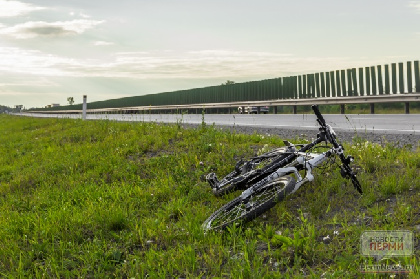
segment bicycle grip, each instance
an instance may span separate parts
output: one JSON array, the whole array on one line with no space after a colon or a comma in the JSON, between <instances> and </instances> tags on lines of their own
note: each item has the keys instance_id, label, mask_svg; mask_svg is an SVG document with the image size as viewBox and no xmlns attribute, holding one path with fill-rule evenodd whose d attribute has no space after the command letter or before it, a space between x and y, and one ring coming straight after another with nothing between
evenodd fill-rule
<instances>
[{"instance_id":1,"label":"bicycle grip","mask_svg":"<svg viewBox=\"0 0 420 279\"><path fill-rule=\"evenodd\" d=\"M319 121L322 126L326 126L326 124L325 120L319 110L318 105L312 105L312 108Z\"/></svg>"}]
</instances>

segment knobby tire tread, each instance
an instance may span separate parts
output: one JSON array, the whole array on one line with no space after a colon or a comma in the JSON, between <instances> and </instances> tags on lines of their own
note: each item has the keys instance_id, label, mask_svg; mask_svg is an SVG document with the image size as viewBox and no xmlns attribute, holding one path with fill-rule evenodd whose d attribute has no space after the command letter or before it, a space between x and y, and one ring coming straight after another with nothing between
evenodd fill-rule
<instances>
[{"instance_id":1,"label":"knobby tire tread","mask_svg":"<svg viewBox=\"0 0 420 279\"><path fill-rule=\"evenodd\" d=\"M262 193L264 191L268 189L272 189L274 187L278 187L277 184L284 184L278 192L274 196L262 203L253 208L247 213L242 215L235 219L226 222L215 227L212 226L212 222L220 215L224 214L225 212L229 212L237 206L241 205L242 201L240 196L234 199L220 208L211 215L203 224L203 229L206 231L221 229L224 229L228 226L235 222L247 222L252 220L259 216L273 207L279 202L283 200L287 195L291 193L294 189L296 182L294 178L290 176L284 176L280 178L269 182L260 189L256 194Z\"/></svg>"}]
</instances>

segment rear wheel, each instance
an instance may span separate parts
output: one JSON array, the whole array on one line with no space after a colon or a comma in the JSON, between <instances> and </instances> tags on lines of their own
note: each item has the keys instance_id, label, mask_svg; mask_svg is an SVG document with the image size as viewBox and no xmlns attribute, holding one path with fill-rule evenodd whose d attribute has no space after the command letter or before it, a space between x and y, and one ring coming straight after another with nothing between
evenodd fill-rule
<instances>
[{"instance_id":1,"label":"rear wheel","mask_svg":"<svg viewBox=\"0 0 420 279\"><path fill-rule=\"evenodd\" d=\"M282 147L270 151L259 156L255 157L248 161L240 162L235 166L235 170L227 175L218 182L217 187L213 187L213 193L217 196L221 196L235 190L240 189L238 185L238 180L241 180L241 175L244 176L242 179L246 179L246 173L251 172L249 171L260 169L270 164L274 161L280 158L280 156L287 156L288 147Z\"/></svg>"},{"instance_id":2,"label":"rear wheel","mask_svg":"<svg viewBox=\"0 0 420 279\"><path fill-rule=\"evenodd\" d=\"M230 225L235 223L246 222L254 219L274 206L278 202L282 201L286 196L292 192L295 186L296 182L294 178L289 176L285 176L269 182L245 199L240 196L236 198L216 211L204 222L202 226L205 231L223 229Z\"/></svg>"}]
</instances>

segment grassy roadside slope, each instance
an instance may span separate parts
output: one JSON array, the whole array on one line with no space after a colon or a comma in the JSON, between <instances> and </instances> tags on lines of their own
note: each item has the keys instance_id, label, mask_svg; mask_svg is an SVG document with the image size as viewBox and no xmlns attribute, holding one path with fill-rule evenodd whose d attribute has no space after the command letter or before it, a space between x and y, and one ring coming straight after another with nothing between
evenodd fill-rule
<instances>
[{"instance_id":1,"label":"grassy roadside slope","mask_svg":"<svg viewBox=\"0 0 420 279\"><path fill-rule=\"evenodd\" d=\"M235 196L235 192L226 198L214 198L209 187L198 178L214 170L220 175L228 173L238 158L254 155L262 148L281 146L283 139L271 136L235 134L204 125L196 129L185 129L180 125L162 125L151 123L119 123L108 121L92 121L24 118L0 115L0 277L72 278L76 277L99 278L109 277L124 278L207 278L219 277L246 278L354 278L359 275L359 264L375 260L360 256L358 239L364 230L406 229L420 234L420 150L410 154L411 148L400 150L389 145L384 147L357 140L346 149L353 155L362 171L359 176L366 194L361 198L350 184L340 176L337 170L327 169L311 183L261 217L241 228L232 227L228 232L204 234L199 226L212 212ZM419 244L413 257L388 260L414 265L416 270L408 276L416 278L420 277Z\"/></svg>"}]
</instances>

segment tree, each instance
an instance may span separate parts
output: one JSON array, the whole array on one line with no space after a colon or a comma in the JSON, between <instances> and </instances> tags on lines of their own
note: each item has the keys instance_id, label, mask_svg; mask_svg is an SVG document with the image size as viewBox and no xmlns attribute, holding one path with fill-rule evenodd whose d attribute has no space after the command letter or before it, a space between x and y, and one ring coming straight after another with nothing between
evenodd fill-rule
<instances>
[{"instance_id":1,"label":"tree","mask_svg":"<svg viewBox=\"0 0 420 279\"><path fill-rule=\"evenodd\" d=\"M68 97L67 100L70 105L73 105L74 103L74 98L72 97Z\"/></svg>"},{"instance_id":2,"label":"tree","mask_svg":"<svg viewBox=\"0 0 420 279\"><path fill-rule=\"evenodd\" d=\"M230 80L225 81L227 82L220 84L223 85L231 85L235 84L235 82Z\"/></svg>"}]
</instances>

